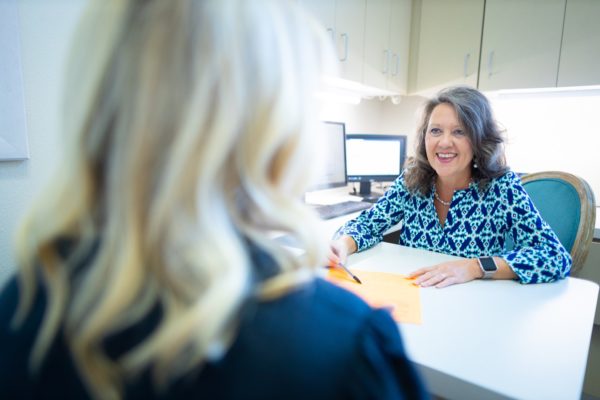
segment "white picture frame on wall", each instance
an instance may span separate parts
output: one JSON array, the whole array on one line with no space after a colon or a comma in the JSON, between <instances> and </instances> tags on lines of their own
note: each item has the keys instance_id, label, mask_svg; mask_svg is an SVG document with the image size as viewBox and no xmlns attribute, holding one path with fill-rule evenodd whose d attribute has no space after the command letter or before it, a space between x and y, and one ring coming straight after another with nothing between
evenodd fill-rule
<instances>
[{"instance_id":1,"label":"white picture frame on wall","mask_svg":"<svg viewBox=\"0 0 600 400\"><path fill-rule=\"evenodd\" d=\"M28 144L23 81L20 46L19 19L17 0L0 0L0 161L24 160L29 158L29 148Z\"/></svg>"}]
</instances>

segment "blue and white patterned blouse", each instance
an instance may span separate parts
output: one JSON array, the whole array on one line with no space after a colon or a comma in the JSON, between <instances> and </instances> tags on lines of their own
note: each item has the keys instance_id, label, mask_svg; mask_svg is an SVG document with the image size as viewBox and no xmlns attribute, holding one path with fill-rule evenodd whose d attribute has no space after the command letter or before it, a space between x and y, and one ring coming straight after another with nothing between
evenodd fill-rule
<instances>
[{"instance_id":1,"label":"blue and white patterned blouse","mask_svg":"<svg viewBox=\"0 0 600 400\"><path fill-rule=\"evenodd\" d=\"M518 176L511 171L491 181L484 192L480 192L477 185L472 182L469 187L454 193L445 223L442 227L434 206L433 192L427 196L409 192L405 185L403 173L372 208L364 211L355 219L348 222L339 229L335 236L349 235L355 240L359 251L367 249L381 241L386 230L402 221L399 244L469 258L485 256L500 256L507 262L522 283L548 282L563 278L569 274L572 261L570 256L548 224L543 220L524 189ZM505 249L506 238L511 238L515 245L512 250Z\"/></svg>"}]
</instances>

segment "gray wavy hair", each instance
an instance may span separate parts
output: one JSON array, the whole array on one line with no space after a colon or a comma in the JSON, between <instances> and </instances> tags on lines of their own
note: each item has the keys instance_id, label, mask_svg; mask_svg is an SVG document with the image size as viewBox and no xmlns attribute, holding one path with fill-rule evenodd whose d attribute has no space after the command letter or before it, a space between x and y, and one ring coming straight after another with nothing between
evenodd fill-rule
<instances>
[{"instance_id":1,"label":"gray wavy hair","mask_svg":"<svg viewBox=\"0 0 600 400\"><path fill-rule=\"evenodd\" d=\"M473 163L478 167L472 166L472 176L482 191L491 180L504 174L508 169L505 158L503 132L496 122L488 99L479 90L465 86L456 86L444 89L425 103L420 123L418 127L415 154L408 164L405 174L405 182L409 190L425 195L429 194L436 175L427 158L425 144L425 138L430 117L435 107L443 103L451 105L455 110L471 144L473 152Z\"/></svg>"}]
</instances>

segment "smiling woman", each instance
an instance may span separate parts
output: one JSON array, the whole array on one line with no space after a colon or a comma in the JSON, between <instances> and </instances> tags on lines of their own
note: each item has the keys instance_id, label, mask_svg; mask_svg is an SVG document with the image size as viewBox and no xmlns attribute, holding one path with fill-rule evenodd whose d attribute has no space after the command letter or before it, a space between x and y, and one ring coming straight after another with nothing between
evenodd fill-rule
<instances>
[{"instance_id":1,"label":"smiling woman","mask_svg":"<svg viewBox=\"0 0 600 400\"><path fill-rule=\"evenodd\" d=\"M476 279L517 279L523 283L547 282L566 277L570 271L571 258L550 227L541 217L523 188L517 175L509 170L505 163L502 134L493 117L490 105L486 97L474 88L454 87L442 91L435 97L427 101L417 133L415 157L394 184L374 206L340 228L332 244L329 257L332 262L344 262L348 254L369 248L382 240L384 231L402 221L399 244L460 256L465 259L421 269L413 272L417 285L443 287ZM508 238L517 244L511 251L503 247Z\"/></svg>"}]
</instances>

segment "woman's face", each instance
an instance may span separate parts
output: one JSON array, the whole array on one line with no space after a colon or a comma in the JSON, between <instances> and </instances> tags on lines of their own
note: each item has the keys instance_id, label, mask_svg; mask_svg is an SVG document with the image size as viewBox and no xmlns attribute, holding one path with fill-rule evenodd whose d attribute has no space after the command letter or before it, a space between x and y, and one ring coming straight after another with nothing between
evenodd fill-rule
<instances>
[{"instance_id":1,"label":"woman's face","mask_svg":"<svg viewBox=\"0 0 600 400\"><path fill-rule=\"evenodd\" d=\"M471 163L473 159L473 152L470 140L464 128L459 120L456 112L453 106L445 103L441 103L434 108L430 116L425 137L425 146L428 161L437 174L441 181L458 186L467 183L471 178Z\"/></svg>"}]
</instances>

